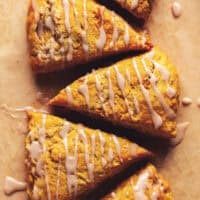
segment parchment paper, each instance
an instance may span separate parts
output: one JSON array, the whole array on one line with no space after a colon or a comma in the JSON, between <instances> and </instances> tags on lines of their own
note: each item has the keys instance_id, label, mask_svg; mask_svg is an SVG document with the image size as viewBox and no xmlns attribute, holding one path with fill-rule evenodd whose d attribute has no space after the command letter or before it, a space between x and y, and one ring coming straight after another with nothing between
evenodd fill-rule
<instances>
[{"instance_id":1,"label":"parchment paper","mask_svg":"<svg viewBox=\"0 0 200 200\"><path fill-rule=\"evenodd\" d=\"M190 121L191 123L183 142L175 148L167 150L159 149L155 163L158 168L169 181L176 200L195 200L200 199L200 175L199 171L200 167L200 108L197 108L196 103L197 98L200 97L200 68L199 64L200 56L200 25L200 0L195 0L191 1L185 0L180 0L182 7L183 14L180 18L174 19L171 14L171 0L155 0L154 9L147 26L151 33L152 38L155 44L158 44L161 48L167 52L171 59L177 66L180 75L180 79L182 90L182 96L190 96L193 100L193 104L189 107L180 109L178 121ZM30 105L39 106L35 103L37 91L41 91L47 96L52 96L72 79L74 72L68 72L69 81L62 73L56 75L42 76L34 76L28 63L27 45L26 36L26 26L25 26L28 4L28 0L1 0L0 3L0 96L0 104L7 104L12 107L18 107ZM0 114L0 129L1 133L0 144L0 200L22 200L27 198L25 192L18 193L11 196L5 196L3 192L4 180L6 175L12 176L20 180L25 180L24 155L24 132L26 128L26 120L22 119L13 119L1 109ZM79 69L75 76L79 76L82 72ZM166 153L158 153L163 151Z\"/></svg>"}]
</instances>

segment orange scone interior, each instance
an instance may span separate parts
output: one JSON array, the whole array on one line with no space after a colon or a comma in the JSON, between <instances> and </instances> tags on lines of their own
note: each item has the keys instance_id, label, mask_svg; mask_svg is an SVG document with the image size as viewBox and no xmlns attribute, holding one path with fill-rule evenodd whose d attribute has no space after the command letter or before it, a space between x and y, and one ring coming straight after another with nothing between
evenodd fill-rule
<instances>
[{"instance_id":1,"label":"orange scone interior","mask_svg":"<svg viewBox=\"0 0 200 200\"><path fill-rule=\"evenodd\" d=\"M97 130L90 129L83 126L83 125L71 123L63 119L50 115L33 112L29 112L29 132L26 139L26 148L27 158L26 162L27 166L27 177L28 187L27 192L30 199L46 200L53 199L62 199L60 200L77 198L82 194L87 193L101 182L106 179L112 176L130 164L138 160L149 157L151 153L135 144L125 139Z\"/></svg>"},{"instance_id":2,"label":"orange scone interior","mask_svg":"<svg viewBox=\"0 0 200 200\"><path fill-rule=\"evenodd\" d=\"M101 199L104 200L154 200L172 200L174 199L172 193L168 184L166 180L158 173L156 169L153 165L150 164L146 166L146 167L135 174L122 183L115 189L109 194L103 198Z\"/></svg>"},{"instance_id":3,"label":"orange scone interior","mask_svg":"<svg viewBox=\"0 0 200 200\"><path fill-rule=\"evenodd\" d=\"M88 61L108 55L133 50L149 50L152 46L147 33L145 32L137 32L137 30L128 25L126 21L114 12L109 10L96 2L91 0L56 0L52 1L44 0L40 0L36 1L33 0L29 10L27 28L31 62L34 72L46 72L63 69L65 67L69 67L77 64L81 64Z\"/></svg>"},{"instance_id":4,"label":"orange scone interior","mask_svg":"<svg viewBox=\"0 0 200 200\"><path fill-rule=\"evenodd\" d=\"M179 103L179 88L178 77L176 69L165 54L157 47L148 53L135 57L122 60L108 67L103 68L86 75L75 81L64 89L60 91L60 93L49 102L50 105L59 106L85 113L93 116L99 118L99 117L125 127L130 127L149 134L159 136L165 138L170 138L176 136L176 115Z\"/></svg>"},{"instance_id":5,"label":"orange scone interior","mask_svg":"<svg viewBox=\"0 0 200 200\"><path fill-rule=\"evenodd\" d=\"M116 2L121 6L126 9L132 14L136 17L144 20L148 20L147 19L151 11L152 7L152 1L154 0L113 0Z\"/></svg>"}]
</instances>

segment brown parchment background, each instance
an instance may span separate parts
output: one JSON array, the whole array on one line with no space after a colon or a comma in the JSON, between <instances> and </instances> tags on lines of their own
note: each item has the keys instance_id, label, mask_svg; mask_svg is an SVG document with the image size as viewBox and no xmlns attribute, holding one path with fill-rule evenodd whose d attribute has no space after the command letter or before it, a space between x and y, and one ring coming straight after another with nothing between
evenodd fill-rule
<instances>
[{"instance_id":1,"label":"brown parchment background","mask_svg":"<svg viewBox=\"0 0 200 200\"><path fill-rule=\"evenodd\" d=\"M155 0L154 9L147 26L150 31L154 43L160 45L162 49L166 51L172 60L177 66L180 75L180 79L182 90L182 96L190 96L193 100L193 104L189 107L180 109L178 121L190 121L191 123L183 142L175 148L170 150L164 157L160 156L157 157L156 165L163 174L169 181L176 200L196 200L200 199L200 108L197 108L196 103L197 98L200 97L200 15L200 0L195 0L191 1L185 0L179 0L183 9L183 14L178 20L172 17L170 8L172 0ZM35 79L29 67L28 60L25 23L28 5L28 0L1 0L0 3L0 104L7 104L13 107L17 107L35 104L37 90L44 92L47 96L54 94L59 88L67 83L67 80L55 81L52 75L49 80L45 82L44 78ZM22 119L18 119L14 120L2 110L0 110L0 200L22 200L27 198L25 192L18 193L8 197L4 195L3 190L5 176L9 175L21 180L25 179L24 156L24 135L20 133L25 129L26 121ZM56 85L57 81L59 86Z\"/></svg>"}]
</instances>

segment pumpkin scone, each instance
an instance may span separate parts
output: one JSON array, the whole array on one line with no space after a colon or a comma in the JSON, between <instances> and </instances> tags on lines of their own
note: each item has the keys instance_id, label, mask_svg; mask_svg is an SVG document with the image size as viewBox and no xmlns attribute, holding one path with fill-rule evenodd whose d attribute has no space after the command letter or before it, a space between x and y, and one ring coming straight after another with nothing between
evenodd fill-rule
<instances>
[{"instance_id":1,"label":"pumpkin scone","mask_svg":"<svg viewBox=\"0 0 200 200\"><path fill-rule=\"evenodd\" d=\"M179 88L178 77L175 66L169 61L167 56L156 46L153 50L148 53L135 57L125 59L105 68L100 69L82 77L66 87L65 89L61 90L57 96L50 100L49 104L51 105L63 107L72 110L85 113L97 118L102 118L118 125L135 129L145 133L165 138L171 138L176 136L176 115L179 103Z\"/></svg>"},{"instance_id":2,"label":"pumpkin scone","mask_svg":"<svg viewBox=\"0 0 200 200\"><path fill-rule=\"evenodd\" d=\"M30 199L44 200L57 199L72 199L88 192L93 188L106 179L114 175L129 165L135 162L151 156L150 152L123 138L97 130L90 129L78 124L74 124L63 119L50 115L34 112L28 112L29 120L29 132L26 139L26 153L27 157L26 161L27 167L27 177L28 187L27 192Z\"/></svg>"},{"instance_id":3,"label":"pumpkin scone","mask_svg":"<svg viewBox=\"0 0 200 200\"><path fill-rule=\"evenodd\" d=\"M40 0L31 2L28 14L27 27L29 45L30 55L30 61L34 72L48 72L70 67L78 64L82 64L92 60L106 56L129 51L132 50L149 50L152 45L150 41L149 36L146 32L138 31L132 27L122 18L112 11L94 1L90 0Z\"/></svg>"},{"instance_id":4,"label":"pumpkin scone","mask_svg":"<svg viewBox=\"0 0 200 200\"><path fill-rule=\"evenodd\" d=\"M120 6L127 10L134 16L140 19L142 19L146 21L149 16L150 12L151 14L152 6L152 1L154 0L112 0L116 2L120 5Z\"/></svg>"},{"instance_id":5,"label":"pumpkin scone","mask_svg":"<svg viewBox=\"0 0 200 200\"><path fill-rule=\"evenodd\" d=\"M174 199L172 193L168 184L166 180L159 174L154 166L150 164L148 164L145 168L133 175L127 180L123 182L115 189L109 194L100 200L152 200L172 200Z\"/></svg>"}]
</instances>

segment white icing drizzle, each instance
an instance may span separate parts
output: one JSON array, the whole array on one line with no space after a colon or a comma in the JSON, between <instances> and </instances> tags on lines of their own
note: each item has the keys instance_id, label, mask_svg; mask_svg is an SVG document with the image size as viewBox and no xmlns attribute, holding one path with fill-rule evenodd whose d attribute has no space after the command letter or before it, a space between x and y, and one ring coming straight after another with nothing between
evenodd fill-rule
<instances>
[{"instance_id":1,"label":"white icing drizzle","mask_svg":"<svg viewBox=\"0 0 200 200\"><path fill-rule=\"evenodd\" d=\"M89 46L87 40L87 34L86 32L88 28L87 15L87 0L83 0L83 10L84 24L84 28L81 32L82 40L82 46L85 53L88 53L89 49Z\"/></svg>"},{"instance_id":2,"label":"white icing drizzle","mask_svg":"<svg viewBox=\"0 0 200 200\"><path fill-rule=\"evenodd\" d=\"M35 185L34 184L33 191L33 200L39 200L39 190L37 186Z\"/></svg>"},{"instance_id":3,"label":"white icing drizzle","mask_svg":"<svg viewBox=\"0 0 200 200\"><path fill-rule=\"evenodd\" d=\"M172 8L171 6L173 16L177 18L181 16L182 12L181 6L180 3L175 1L175 2L172 3Z\"/></svg>"},{"instance_id":4,"label":"white icing drizzle","mask_svg":"<svg viewBox=\"0 0 200 200\"><path fill-rule=\"evenodd\" d=\"M120 161L122 161L121 156L121 149L120 144L116 136L115 135L111 136L113 137L113 141L115 145L116 151L118 155L118 156L120 159Z\"/></svg>"},{"instance_id":5,"label":"white icing drizzle","mask_svg":"<svg viewBox=\"0 0 200 200\"><path fill-rule=\"evenodd\" d=\"M149 172L146 172L141 175L139 177L136 184L133 188L134 196L136 200L148 200L148 198L145 193L146 188L147 190L148 184L147 186L148 180L150 175Z\"/></svg>"},{"instance_id":6,"label":"white icing drizzle","mask_svg":"<svg viewBox=\"0 0 200 200\"><path fill-rule=\"evenodd\" d=\"M113 151L111 147L109 147L108 154L108 160L111 164L112 163L114 156L113 155Z\"/></svg>"},{"instance_id":7,"label":"white icing drizzle","mask_svg":"<svg viewBox=\"0 0 200 200\"><path fill-rule=\"evenodd\" d=\"M78 12L76 8L76 0L71 0L73 8L75 19L76 21L78 17Z\"/></svg>"},{"instance_id":8,"label":"white icing drizzle","mask_svg":"<svg viewBox=\"0 0 200 200\"><path fill-rule=\"evenodd\" d=\"M65 15L65 24L67 31L69 35L68 37L68 41L69 47L67 55L67 61L71 61L73 57L73 42L71 36L71 31L70 16L70 7L69 0L62 0L63 2L64 11Z\"/></svg>"},{"instance_id":9,"label":"white icing drizzle","mask_svg":"<svg viewBox=\"0 0 200 200\"><path fill-rule=\"evenodd\" d=\"M135 111L137 115L140 111L140 108L139 103L136 97L134 95L133 98L133 102L135 107Z\"/></svg>"},{"instance_id":10,"label":"white icing drizzle","mask_svg":"<svg viewBox=\"0 0 200 200\"><path fill-rule=\"evenodd\" d=\"M88 171L88 175L91 182L92 181L93 183L94 177L94 162L90 163L89 159L88 146L87 136L86 135L83 128L79 128L78 131L79 134L82 141L83 141L85 148L85 160ZM93 143L93 149L94 147L94 145ZM94 149L92 151L93 151L94 154ZM91 156L94 157L94 155ZM94 140L93 141L94 143Z\"/></svg>"},{"instance_id":11,"label":"white icing drizzle","mask_svg":"<svg viewBox=\"0 0 200 200\"><path fill-rule=\"evenodd\" d=\"M100 144L101 156L102 167L106 167L105 166L107 162L104 158L104 151L105 149L104 148L106 141L101 132L100 131L98 132Z\"/></svg>"},{"instance_id":12,"label":"white icing drizzle","mask_svg":"<svg viewBox=\"0 0 200 200\"><path fill-rule=\"evenodd\" d=\"M174 146L175 146L181 143L184 138L185 134L185 133L187 129L190 124L189 122L185 122L177 124L177 136L170 141L171 145Z\"/></svg>"},{"instance_id":13,"label":"white icing drizzle","mask_svg":"<svg viewBox=\"0 0 200 200\"><path fill-rule=\"evenodd\" d=\"M59 160L57 172L56 188L56 200L59 200L59 194L60 180L61 166L61 159L59 155Z\"/></svg>"},{"instance_id":14,"label":"white icing drizzle","mask_svg":"<svg viewBox=\"0 0 200 200\"><path fill-rule=\"evenodd\" d=\"M103 109L106 115L106 108L104 103L104 99L101 93L102 89L101 84L99 80L99 76L97 75L95 75L96 86L98 98L100 99Z\"/></svg>"},{"instance_id":15,"label":"white icing drizzle","mask_svg":"<svg viewBox=\"0 0 200 200\"><path fill-rule=\"evenodd\" d=\"M50 200L51 200L51 195L49 183L47 171L45 166L44 168L46 169L44 169L45 173L45 181L47 192L47 199Z\"/></svg>"},{"instance_id":16,"label":"white icing drizzle","mask_svg":"<svg viewBox=\"0 0 200 200\"><path fill-rule=\"evenodd\" d=\"M139 0L132 0L132 8L133 10L138 7Z\"/></svg>"},{"instance_id":17,"label":"white icing drizzle","mask_svg":"<svg viewBox=\"0 0 200 200\"><path fill-rule=\"evenodd\" d=\"M166 95L170 98L171 98L175 97L176 93L176 90L173 88L169 86L168 87L166 91Z\"/></svg>"},{"instance_id":18,"label":"white icing drizzle","mask_svg":"<svg viewBox=\"0 0 200 200\"><path fill-rule=\"evenodd\" d=\"M125 45L129 45L130 40L129 29L128 24L125 24L125 28L124 39Z\"/></svg>"},{"instance_id":19,"label":"white icing drizzle","mask_svg":"<svg viewBox=\"0 0 200 200\"><path fill-rule=\"evenodd\" d=\"M67 102L70 104L73 103L73 99L70 86L67 86L66 89Z\"/></svg>"},{"instance_id":20,"label":"white icing drizzle","mask_svg":"<svg viewBox=\"0 0 200 200\"><path fill-rule=\"evenodd\" d=\"M152 60L152 62L157 70L160 72L163 78L163 81L164 79L167 83L169 81L170 75L169 71L162 65L161 64L156 62L157 61Z\"/></svg>"},{"instance_id":21,"label":"white icing drizzle","mask_svg":"<svg viewBox=\"0 0 200 200\"><path fill-rule=\"evenodd\" d=\"M188 97L184 97L182 100L182 105L187 106L191 104L192 104L192 99Z\"/></svg>"},{"instance_id":22,"label":"white icing drizzle","mask_svg":"<svg viewBox=\"0 0 200 200\"><path fill-rule=\"evenodd\" d=\"M65 166L67 173L67 181L68 191L71 196L73 191L74 196L76 197L77 193L78 185L77 174L76 169L77 171L78 151L78 146L79 134L76 134L75 143L74 156L69 156L68 147L68 141L67 139L70 128L70 123L66 121L64 121L63 127L61 130L60 135L63 139L63 142L65 150L66 157L65 162ZM74 192L73 190L74 188Z\"/></svg>"},{"instance_id":23,"label":"white icing drizzle","mask_svg":"<svg viewBox=\"0 0 200 200\"><path fill-rule=\"evenodd\" d=\"M124 91L125 85L125 80L121 73L120 73L117 65L115 65L114 68L116 73L118 86L120 89L122 93L126 106L128 110L129 114L130 115L132 116L133 115L133 111L130 109L128 100L125 95Z\"/></svg>"},{"instance_id":24,"label":"white icing drizzle","mask_svg":"<svg viewBox=\"0 0 200 200\"><path fill-rule=\"evenodd\" d=\"M89 93L87 81L87 78L85 78L84 83L80 86L78 91L85 97L86 103L88 107L89 105L90 98Z\"/></svg>"},{"instance_id":25,"label":"white icing drizzle","mask_svg":"<svg viewBox=\"0 0 200 200\"><path fill-rule=\"evenodd\" d=\"M111 197L114 197L112 198L116 197L116 193L114 192L112 192L111 195Z\"/></svg>"},{"instance_id":26,"label":"white icing drizzle","mask_svg":"<svg viewBox=\"0 0 200 200\"><path fill-rule=\"evenodd\" d=\"M150 77L150 79L149 79L154 91L156 96L161 104L168 118L173 119L177 116L176 115L175 113L169 106L166 102L163 96L157 87L156 88L157 78L155 76L147 66L144 59L142 59L142 63L144 68L146 72Z\"/></svg>"},{"instance_id":27,"label":"white icing drizzle","mask_svg":"<svg viewBox=\"0 0 200 200\"><path fill-rule=\"evenodd\" d=\"M100 11L101 20L101 24L99 38L96 42L96 46L99 51L102 51L104 46L105 46L106 42L106 34L103 26L104 22L103 17L104 8L105 7L101 6Z\"/></svg>"},{"instance_id":28,"label":"white icing drizzle","mask_svg":"<svg viewBox=\"0 0 200 200\"><path fill-rule=\"evenodd\" d=\"M152 119L153 123L155 128L158 129L162 126L162 119L160 115L154 110L150 99L149 92L144 86L142 82L142 78L141 77L138 69L137 64L134 58L133 59L133 66L135 70L137 78L138 78L139 84L144 97L149 109Z\"/></svg>"},{"instance_id":29,"label":"white icing drizzle","mask_svg":"<svg viewBox=\"0 0 200 200\"><path fill-rule=\"evenodd\" d=\"M42 154L42 150L41 146L38 141L33 141L30 146L29 149L30 155L33 160L38 160L40 156L41 152Z\"/></svg>"},{"instance_id":30,"label":"white icing drizzle","mask_svg":"<svg viewBox=\"0 0 200 200\"><path fill-rule=\"evenodd\" d=\"M114 94L112 86L112 83L110 75L110 69L108 69L106 73L106 76L108 80L108 89L109 103L112 109L112 110L114 114Z\"/></svg>"},{"instance_id":31,"label":"white icing drizzle","mask_svg":"<svg viewBox=\"0 0 200 200\"><path fill-rule=\"evenodd\" d=\"M118 30L116 26L115 25L115 13L116 12L112 11L112 20L113 30L112 39L109 45L111 49L112 48L113 48L119 36Z\"/></svg>"},{"instance_id":32,"label":"white icing drizzle","mask_svg":"<svg viewBox=\"0 0 200 200\"><path fill-rule=\"evenodd\" d=\"M155 62L157 61L152 60L149 58L152 62L157 70L159 71L162 76L163 80L165 80L168 85L166 92L166 94L169 98L173 98L176 94L175 88L174 90L171 86L170 86L168 82L170 78L170 73L164 66L159 63ZM153 52L155 53L154 50Z\"/></svg>"},{"instance_id":33,"label":"white icing drizzle","mask_svg":"<svg viewBox=\"0 0 200 200\"><path fill-rule=\"evenodd\" d=\"M23 191L26 190L27 184L27 183L19 181L9 176L6 176L5 180L4 191L6 195L10 195L11 194L19 191Z\"/></svg>"},{"instance_id":34,"label":"white icing drizzle","mask_svg":"<svg viewBox=\"0 0 200 200\"><path fill-rule=\"evenodd\" d=\"M45 20L45 25L53 34L54 30L54 24L51 16L48 16Z\"/></svg>"},{"instance_id":35,"label":"white icing drizzle","mask_svg":"<svg viewBox=\"0 0 200 200\"><path fill-rule=\"evenodd\" d=\"M152 196L151 194L151 199L154 200L158 200L159 198L159 192L157 191L153 191Z\"/></svg>"}]
</instances>

